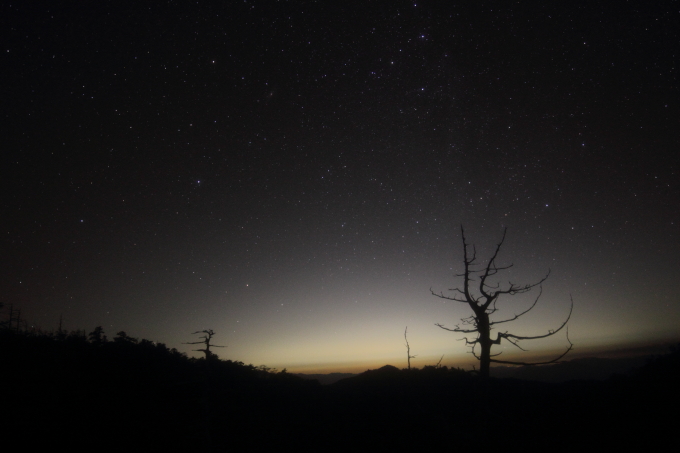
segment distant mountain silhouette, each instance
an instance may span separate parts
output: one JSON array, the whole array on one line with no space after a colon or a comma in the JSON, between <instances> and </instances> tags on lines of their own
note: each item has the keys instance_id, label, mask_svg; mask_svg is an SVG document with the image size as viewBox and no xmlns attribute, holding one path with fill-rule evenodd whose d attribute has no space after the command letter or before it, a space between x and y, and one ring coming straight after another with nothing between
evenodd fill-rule
<instances>
[{"instance_id":1,"label":"distant mountain silhouette","mask_svg":"<svg viewBox=\"0 0 680 453\"><path fill-rule=\"evenodd\" d=\"M375 382L383 383L390 382L403 378L403 374L401 370L394 366L390 365L384 365L383 367L373 370L368 370L357 375L340 380L333 384L335 386L350 386L358 383Z\"/></svg>"},{"instance_id":2,"label":"distant mountain silhouette","mask_svg":"<svg viewBox=\"0 0 680 453\"><path fill-rule=\"evenodd\" d=\"M385 365L380 368L375 370L368 370L354 377L349 379L361 380L365 380L372 379L372 380L379 379L391 378L399 375L401 370L395 366L389 365Z\"/></svg>"}]
</instances>

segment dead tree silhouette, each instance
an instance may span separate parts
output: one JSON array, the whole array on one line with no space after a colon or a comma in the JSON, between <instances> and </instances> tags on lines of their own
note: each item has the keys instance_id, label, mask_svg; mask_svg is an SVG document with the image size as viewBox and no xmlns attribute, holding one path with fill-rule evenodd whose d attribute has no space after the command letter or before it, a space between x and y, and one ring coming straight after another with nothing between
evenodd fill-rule
<instances>
[{"instance_id":1,"label":"dead tree silhouette","mask_svg":"<svg viewBox=\"0 0 680 453\"><path fill-rule=\"evenodd\" d=\"M204 333L204 336L199 337L203 341L193 342L182 343L185 344L204 344L206 348L194 350L200 352L204 352L207 360L218 357L217 355L210 351L210 347L218 347L222 348L227 346L214 345L210 343L215 332L211 329L206 329L208 330L198 331L192 334L197 334Z\"/></svg>"},{"instance_id":2,"label":"dead tree silhouette","mask_svg":"<svg viewBox=\"0 0 680 453\"><path fill-rule=\"evenodd\" d=\"M405 339L405 343L407 350L408 369L410 370L411 368L411 358L415 358L418 356L412 355L410 353L410 346L408 342L407 335L407 326L406 326L404 334Z\"/></svg>"},{"instance_id":3,"label":"dead tree silhouette","mask_svg":"<svg viewBox=\"0 0 680 453\"><path fill-rule=\"evenodd\" d=\"M566 326L571 316L573 309L573 300L570 296L571 302L570 311L565 321L556 330L549 330L545 335L529 336L521 336L507 332L498 332L495 339L490 338L493 326L515 320L532 310L536 305L542 293L542 283L548 278L550 271L538 282L531 284L519 285L509 282L507 287L503 288L500 283L493 285L487 283L488 278L494 276L500 271L508 269L513 265L503 266L496 266L496 259L506 236L507 228L504 230L502 238L486 266L478 269L471 268L479 264L476 261L476 249L472 244L472 256L468 256L469 245L466 241L463 227L461 225L461 233L463 245L464 265L464 273L455 275L463 278L463 286L452 289L455 294L450 296L430 290L433 295L442 299L463 303L468 305L473 311L473 316L461 319L463 327L457 325L453 328L448 328L441 324L435 324L441 328L448 331L467 334L476 334L476 339L463 338L467 346L471 346L471 352L480 363L479 373L482 378L489 378L490 362L519 365L540 365L554 363L563 358L574 347L568 336L568 327L566 336L569 346L564 353L552 360L543 362L528 362L499 360L494 358L502 353L491 354L492 345L500 345L503 338L521 350L527 351L520 346L519 342L523 340L532 340L544 338L554 335ZM496 321L491 320L489 316L497 311L496 305L500 296L525 293L538 286L539 293L531 306L522 312L510 318ZM473 274L481 274L478 282L473 278ZM473 282L477 287L479 294L473 293ZM480 352L475 349L479 346Z\"/></svg>"}]
</instances>

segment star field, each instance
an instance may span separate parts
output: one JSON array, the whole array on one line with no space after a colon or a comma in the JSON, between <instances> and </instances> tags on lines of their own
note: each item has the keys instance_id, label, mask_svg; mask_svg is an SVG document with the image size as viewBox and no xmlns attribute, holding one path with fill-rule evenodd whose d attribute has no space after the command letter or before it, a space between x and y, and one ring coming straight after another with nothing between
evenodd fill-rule
<instances>
[{"instance_id":1,"label":"star field","mask_svg":"<svg viewBox=\"0 0 680 453\"><path fill-rule=\"evenodd\" d=\"M43 2L2 6L3 124L2 302L20 307L28 320L44 329L55 328L61 315L69 329L102 327L111 335L120 330L188 351L192 331L214 328L221 357L294 370L348 370L404 360L403 331L407 324L415 367L437 362L458 364L470 359L462 342L433 324L454 324L470 314L461 306L443 303L429 293L456 287L462 264L461 223L482 259L489 256L507 226L508 236L499 260L515 265L501 280L530 284L552 270L537 310L512 330L535 334L558 325L568 311L570 293L576 302L568 334L580 353L677 339L680 304L674 287L680 272L678 95L679 11L674 2L626 2L614 7L579 2L554 6L543 3L451 5L434 2L309 2L246 1L224 3L171 2L155 5L108 1L69 7ZM498 304L510 316L532 301L531 294ZM564 347L564 337L531 346L536 355Z\"/></svg>"}]
</instances>

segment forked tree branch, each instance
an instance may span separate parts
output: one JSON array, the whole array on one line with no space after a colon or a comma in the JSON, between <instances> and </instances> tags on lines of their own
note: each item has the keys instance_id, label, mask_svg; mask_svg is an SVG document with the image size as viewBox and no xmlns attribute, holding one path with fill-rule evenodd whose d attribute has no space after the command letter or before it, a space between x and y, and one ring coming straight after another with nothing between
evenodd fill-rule
<instances>
[{"instance_id":1,"label":"forked tree branch","mask_svg":"<svg viewBox=\"0 0 680 453\"><path fill-rule=\"evenodd\" d=\"M479 288L482 295L484 295L487 300L488 305L491 301L491 295L484 292L485 282L489 275L495 275L498 271L495 267L495 260L505 239L507 231L507 227L503 230L503 235L487 265L484 275L481 277L480 282Z\"/></svg>"},{"instance_id":2,"label":"forked tree branch","mask_svg":"<svg viewBox=\"0 0 680 453\"><path fill-rule=\"evenodd\" d=\"M511 318L505 320L497 321L490 322L490 325L493 325L508 322L513 321L532 310L536 305L538 301L542 294L542 286L539 286L540 290L538 295L534 301L534 303L527 309Z\"/></svg>"},{"instance_id":3,"label":"forked tree branch","mask_svg":"<svg viewBox=\"0 0 680 453\"><path fill-rule=\"evenodd\" d=\"M439 298L446 300L457 301L455 302L469 303L469 301L467 300L443 295L443 293L435 293L430 287L431 294Z\"/></svg>"},{"instance_id":4,"label":"forked tree branch","mask_svg":"<svg viewBox=\"0 0 680 453\"><path fill-rule=\"evenodd\" d=\"M569 313L565 321L561 325L558 329L554 330L550 330L547 334L543 335L535 336L520 336L508 333L507 332L503 333L499 332L497 338L494 342L494 344L500 344L501 338L511 339L518 340L531 340L545 338L549 337L556 334L566 326L572 314L573 310L573 299L570 295L571 304Z\"/></svg>"},{"instance_id":5,"label":"forked tree branch","mask_svg":"<svg viewBox=\"0 0 680 453\"><path fill-rule=\"evenodd\" d=\"M461 329L457 327L453 329L445 327L444 325L440 324L434 324L437 326L445 330L453 332L462 333L473 333L477 332L477 329Z\"/></svg>"}]
</instances>

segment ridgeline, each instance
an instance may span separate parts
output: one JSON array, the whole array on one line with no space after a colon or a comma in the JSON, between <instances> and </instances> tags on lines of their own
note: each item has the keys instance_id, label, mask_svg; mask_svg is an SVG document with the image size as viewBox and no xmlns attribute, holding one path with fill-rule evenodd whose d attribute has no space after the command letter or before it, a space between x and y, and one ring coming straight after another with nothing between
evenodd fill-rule
<instances>
[{"instance_id":1,"label":"ridgeline","mask_svg":"<svg viewBox=\"0 0 680 453\"><path fill-rule=\"evenodd\" d=\"M121 332L110 342L100 328L86 336L85 331L55 334L23 332L5 328L0 331L0 367L2 371L2 429L31 450L93 448L103 451L225 451L247 448L290 448L300 451L348 448L363 450L443 447L551 448L561 452L587 443L605 447L676 443L673 414L679 401L676 385L680 376L680 348L657 358L637 370L602 381L571 381L557 384L513 379L479 379L475 374L458 369L433 366L408 370L387 366L324 386L291 374L229 360L191 358L160 343L132 338Z\"/></svg>"}]
</instances>

